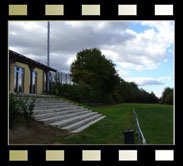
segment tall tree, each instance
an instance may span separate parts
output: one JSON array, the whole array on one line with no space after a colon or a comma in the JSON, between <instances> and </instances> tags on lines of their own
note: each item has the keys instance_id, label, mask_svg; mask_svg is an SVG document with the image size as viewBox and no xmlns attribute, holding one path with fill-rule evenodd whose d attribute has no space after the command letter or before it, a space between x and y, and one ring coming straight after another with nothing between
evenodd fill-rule
<instances>
[{"instance_id":1,"label":"tall tree","mask_svg":"<svg viewBox=\"0 0 183 166\"><path fill-rule=\"evenodd\" d=\"M76 58L76 59L71 65L71 74L73 82L79 83L78 82L82 81L97 90L102 90L100 91L108 92L112 91L119 82L119 80L120 80L114 65L111 60L106 59L99 49L95 48L91 49L85 49L77 53Z\"/></svg>"}]
</instances>

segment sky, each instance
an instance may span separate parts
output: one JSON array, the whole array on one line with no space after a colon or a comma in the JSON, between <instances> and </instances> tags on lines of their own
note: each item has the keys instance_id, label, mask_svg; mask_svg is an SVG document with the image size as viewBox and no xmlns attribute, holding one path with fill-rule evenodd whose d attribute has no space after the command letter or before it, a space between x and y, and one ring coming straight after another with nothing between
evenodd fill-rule
<instances>
[{"instance_id":1,"label":"sky","mask_svg":"<svg viewBox=\"0 0 183 166\"><path fill-rule=\"evenodd\" d=\"M161 97L164 88L169 87L174 88L174 21L50 21L50 66L58 70L66 73L70 73L70 66L76 57L77 52L88 48L99 48L104 56L108 59L112 60L119 75L123 79L129 82L135 82L139 87L149 92L154 92L157 97ZM9 48L23 55L45 64L47 63L47 21L9 21Z\"/></svg>"}]
</instances>

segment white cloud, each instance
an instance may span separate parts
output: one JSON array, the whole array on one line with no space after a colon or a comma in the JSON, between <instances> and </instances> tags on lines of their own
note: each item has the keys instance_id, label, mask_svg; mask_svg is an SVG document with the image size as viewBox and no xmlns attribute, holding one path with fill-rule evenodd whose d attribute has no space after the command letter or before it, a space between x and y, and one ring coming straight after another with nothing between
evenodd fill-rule
<instances>
[{"instance_id":1,"label":"white cloud","mask_svg":"<svg viewBox=\"0 0 183 166\"><path fill-rule=\"evenodd\" d=\"M120 77L124 77L122 76L129 75L127 74L129 73L124 70L119 69L121 68L117 68L117 71Z\"/></svg>"},{"instance_id":2,"label":"white cloud","mask_svg":"<svg viewBox=\"0 0 183 166\"><path fill-rule=\"evenodd\" d=\"M163 90L156 91L156 89L154 92L157 97L160 98L162 96Z\"/></svg>"},{"instance_id":3,"label":"white cloud","mask_svg":"<svg viewBox=\"0 0 183 166\"><path fill-rule=\"evenodd\" d=\"M164 85L167 80L170 81L168 80L172 80L172 78L168 76L163 76L158 78L144 77L138 77L128 78L124 78L126 81L131 82L135 82L138 86L142 86L157 85Z\"/></svg>"},{"instance_id":4,"label":"white cloud","mask_svg":"<svg viewBox=\"0 0 183 166\"><path fill-rule=\"evenodd\" d=\"M119 57L119 56L118 52L117 52L110 50L102 49L101 52L102 50L102 54L103 54L107 57L105 58L111 59L115 62L117 62Z\"/></svg>"},{"instance_id":5,"label":"white cloud","mask_svg":"<svg viewBox=\"0 0 183 166\"><path fill-rule=\"evenodd\" d=\"M17 34L16 32L12 31L9 33L14 36L18 35Z\"/></svg>"},{"instance_id":6,"label":"white cloud","mask_svg":"<svg viewBox=\"0 0 183 166\"><path fill-rule=\"evenodd\" d=\"M134 82L139 86L155 85L163 85L164 83L158 79L145 77L137 77L135 78L123 78L127 81L130 82Z\"/></svg>"},{"instance_id":7,"label":"white cloud","mask_svg":"<svg viewBox=\"0 0 183 166\"><path fill-rule=\"evenodd\" d=\"M73 56L69 58L68 59L66 62L66 63L69 67L74 61L75 60L77 59L75 58L77 57Z\"/></svg>"},{"instance_id":8,"label":"white cloud","mask_svg":"<svg viewBox=\"0 0 183 166\"><path fill-rule=\"evenodd\" d=\"M173 80L173 78L169 76L161 76L163 77L159 77L159 80L163 81L164 80Z\"/></svg>"},{"instance_id":9,"label":"white cloud","mask_svg":"<svg viewBox=\"0 0 183 166\"><path fill-rule=\"evenodd\" d=\"M157 68L163 60L167 58L166 50L173 44L174 34L174 27L172 23L166 21L156 22L151 22L148 21L140 23L143 25L150 26L150 28L140 33L133 32L132 30L128 31L129 32L135 34L135 37L130 40L126 41L123 45L119 45L114 48L113 49L113 50L117 50L121 57L119 57L118 61L121 66L121 67L138 70L136 71L151 70Z\"/></svg>"},{"instance_id":10,"label":"white cloud","mask_svg":"<svg viewBox=\"0 0 183 166\"><path fill-rule=\"evenodd\" d=\"M160 41L168 43L173 43L174 41L174 22L170 21L142 21L141 24L144 25L152 27L150 28L155 28L157 30L158 34L157 36Z\"/></svg>"}]
</instances>

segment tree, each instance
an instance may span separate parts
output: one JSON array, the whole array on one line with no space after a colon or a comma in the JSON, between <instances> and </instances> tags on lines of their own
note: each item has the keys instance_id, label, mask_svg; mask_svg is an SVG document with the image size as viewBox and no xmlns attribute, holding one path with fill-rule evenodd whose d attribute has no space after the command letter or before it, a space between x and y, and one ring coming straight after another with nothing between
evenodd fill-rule
<instances>
[{"instance_id":1,"label":"tree","mask_svg":"<svg viewBox=\"0 0 183 166\"><path fill-rule=\"evenodd\" d=\"M77 53L76 58L76 59L71 65L71 71L72 81L76 83L78 83L81 81L89 85L96 90L102 91L108 93L112 91L119 82L120 79L115 69L115 65L113 64L111 60L106 59L99 49L95 48L91 49L85 49Z\"/></svg>"},{"instance_id":2,"label":"tree","mask_svg":"<svg viewBox=\"0 0 183 166\"><path fill-rule=\"evenodd\" d=\"M168 88L165 88L163 92L162 97L161 99L163 104L169 104L173 105L173 88L172 88L166 87Z\"/></svg>"}]
</instances>

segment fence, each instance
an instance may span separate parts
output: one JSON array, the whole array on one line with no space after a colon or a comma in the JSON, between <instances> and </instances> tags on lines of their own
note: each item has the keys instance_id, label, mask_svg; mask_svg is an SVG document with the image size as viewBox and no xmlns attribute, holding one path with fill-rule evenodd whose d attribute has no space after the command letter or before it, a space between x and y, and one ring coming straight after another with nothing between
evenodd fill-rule
<instances>
[{"instance_id":1,"label":"fence","mask_svg":"<svg viewBox=\"0 0 183 166\"><path fill-rule=\"evenodd\" d=\"M67 74L62 72L56 71L58 72L50 72L50 81L55 82L56 82L56 78L57 80L58 81L62 84L73 84L72 80L72 76L71 78L70 74Z\"/></svg>"},{"instance_id":2,"label":"fence","mask_svg":"<svg viewBox=\"0 0 183 166\"><path fill-rule=\"evenodd\" d=\"M136 123L136 128L138 136L138 144L141 144L141 139L139 138L142 138L142 143L145 144L146 144L146 140L144 136L140 127L139 121L138 120L138 116L136 112L135 111L134 107L133 106L133 111Z\"/></svg>"}]
</instances>

